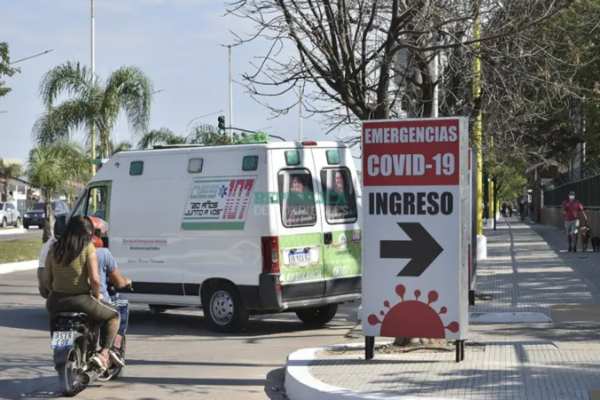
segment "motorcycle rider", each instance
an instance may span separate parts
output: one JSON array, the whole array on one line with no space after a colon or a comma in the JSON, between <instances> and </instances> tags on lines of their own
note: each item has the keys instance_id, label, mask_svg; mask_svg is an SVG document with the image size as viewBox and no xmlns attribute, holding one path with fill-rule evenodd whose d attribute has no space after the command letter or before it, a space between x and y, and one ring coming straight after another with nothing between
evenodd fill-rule
<instances>
[{"instance_id":1,"label":"motorcycle rider","mask_svg":"<svg viewBox=\"0 0 600 400\"><path fill-rule=\"evenodd\" d=\"M112 347L108 353L112 362L122 367L125 367L125 362L122 353L122 341L128 325L129 307L127 299L119 293L109 296L107 285L111 282L117 289L122 289L132 284L130 279L121 276L116 262L109 249L105 248L102 238L108 231L109 226L107 222L97 217L89 217L94 226L94 232L93 243L97 253L98 263L98 269L100 277L101 292L104 298L104 301L116 307L120 315L120 324Z\"/></svg>"},{"instance_id":2,"label":"motorcycle rider","mask_svg":"<svg viewBox=\"0 0 600 400\"><path fill-rule=\"evenodd\" d=\"M116 308L102 301L103 297L101 290L97 253L92 241L94 231L94 227L90 218L86 216L74 216L69 221L64 231L58 240L51 246L45 262L44 275L44 284L49 292L46 307L50 317L50 331L54 329L54 316L61 312L79 312L87 314L90 319L103 323L101 335L101 351L92 357L91 361L104 371L108 367L109 350L112 345L120 324L120 315Z\"/></svg>"}]
</instances>

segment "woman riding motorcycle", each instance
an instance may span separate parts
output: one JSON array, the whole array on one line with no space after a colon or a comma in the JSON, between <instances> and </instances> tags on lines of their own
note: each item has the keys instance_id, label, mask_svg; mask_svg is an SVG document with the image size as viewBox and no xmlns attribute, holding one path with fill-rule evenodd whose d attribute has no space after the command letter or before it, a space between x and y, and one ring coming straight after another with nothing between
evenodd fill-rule
<instances>
[{"instance_id":1,"label":"woman riding motorcycle","mask_svg":"<svg viewBox=\"0 0 600 400\"><path fill-rule=\"evenodd\" d=\"M118 311L112 306L102 301L103 297L101 289L96 251L93 242L94 225L88 216L74 216L69 221L62 236L52 245L45 263L44 274L44 284L50 293L46 303L46 308L50 315L50 326L51 334L54 327L54 315L61 312L81 312L87 314L90 319L104 323L101 335L101 351L91 359L100 369L106 369L109 357L109 350L113 342L119 326L120 318Z\"/></svg>"}]
</instances>

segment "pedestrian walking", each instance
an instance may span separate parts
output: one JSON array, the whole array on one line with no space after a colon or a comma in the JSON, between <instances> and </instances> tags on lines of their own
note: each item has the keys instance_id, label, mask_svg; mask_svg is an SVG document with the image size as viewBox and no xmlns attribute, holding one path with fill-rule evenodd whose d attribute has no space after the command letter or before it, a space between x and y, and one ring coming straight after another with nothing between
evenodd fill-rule
<instances>
[{"instance_id":1,"label":"pedestrian walking","mask_svg":"<svg viewBox=\"0 0 600 400\"><path fill-rule=\"evenodd\" d=\"M534 204L535 203L531 202L529 204L529 214L530 222L534 223Z\"/></svg>"},{"instance_id":2,"label":"pedestrian walking","mask_svg":"<svg viewBox=\"0 0 600 400\"><path fill-rule=\"evenodd\" d=\"M512 217L513 210L512 208L512 204L509 203L507 207L509 215L509 217Z\"/></svg>"},{"instance_id":3,"label":"pedestrian walking","mask_svg":"<svg viewBox=\"0 0 600 400\"><path fill-rule=\"evenodd\" d=\"M579 201L575 199L575 191L570 191L568 199L563 201L562 206L565 224L565 229L568 239L568 251L577 252L577 242L579 223L579 212L581 212L587 223L588 218L584 211L583 205ZM572 239L574 239L573 247L572 244Z\"/></svg>"},{"instance_id":4,"label":"pedestrian walking","mask_svg":"<svg viewBox=\"0 0 600 400\"><path fill-rule=\"evenodd\" d=\"M525 217L525 205L522 199L520 202L519 200L519 208L520 220L523 221Z\"/></svg>"}]
</instances>

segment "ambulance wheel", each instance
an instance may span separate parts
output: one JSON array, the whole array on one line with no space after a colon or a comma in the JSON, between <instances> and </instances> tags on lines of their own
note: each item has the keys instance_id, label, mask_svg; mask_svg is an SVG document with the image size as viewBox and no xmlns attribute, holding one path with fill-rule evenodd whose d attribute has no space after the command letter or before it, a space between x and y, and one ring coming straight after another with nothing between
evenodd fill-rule
<instances>
[{"instance_id":1,"label":"ambulance wheel","mask_svg":"<svg viewBox=\"0 0 600 400\"><path fill-rule=\"evenodd\" d=\"M232 284L228 282L212 282L202 295L202 302L204 314L212 330L217 332L232 333L240 332L245 326L249 318L249 314L245 307L241 296L237 288Z\"/></svg>"},{"instance_id":2,"label":"ambulance wheel","mask_svg":"<svg viewBox=\"0 0 600 400\"><path fill-rule=\"evenodd\" d=\"M338 308L338 304L331 304L321 307L309 308L296 311L296 314L301 321L307 325L312 326L321 326L326 324L330 322L335 316L337 312Z\"/></svg>"}]
</instances>

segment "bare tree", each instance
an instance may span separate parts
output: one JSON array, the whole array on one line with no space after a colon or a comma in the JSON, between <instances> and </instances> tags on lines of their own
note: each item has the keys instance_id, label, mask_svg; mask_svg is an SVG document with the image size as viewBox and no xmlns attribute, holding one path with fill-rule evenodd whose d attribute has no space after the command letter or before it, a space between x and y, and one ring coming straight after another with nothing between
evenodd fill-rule
<instances>
[{"instance_id":1,"label":"bare tree","mask_svg":"<svg viewBox=\"0 0 600 400\"><path fill-rule=\"evenodd\" d=\"M309 115L319 114L325 117L325 122L333 129L341 124L350 124L369 119L384 119L401 115L403 107L414 116L431 116L433 89L441 83L441 78L432 77L430 65L434 55L455 51L464 63L472 56L472 26L475 13L482 12L484 21L495 21L487 25L481 42L516 34L551 16L572 1L518 0L509 2L510 8L501 0L486 0L481 6L477 0L251 0L239 0L229 5L228 13L256 23L256 31L247 37L237 36L239 44L255 40L264 40L270 43L269 51L254 62L254 71L243 75L249 93L258 101L270 108L276 116L286 113L299 102L277 107L266 100L296 90L305 84L310 93L304 93L303 105ZM467 104L454 95L464 116L473 110L473 101ZM470 88L470 77L466 75L461 84L463 89ZM399 68L395 60L402 56L406 62ZM441 77L449 77L447 72Z\"/></svg>"},{"instance_id":2,"label":"bare tree","mask_svg":"<svg viewBox=\"0 0 600 400\"><path fill-rule=\"evenodd\" d=\"M485 131L493 145L488 147L488 156L500 161L516 157L528 159L532 162L549 159L556 159L569 152L583 137L584 124L593 129L592 123L597 119L590 111L599 108L598 84L595 71L600 67L600 51L592 44L600 40L597 28L600 24L600 3L596 0L581 0L560 13L528 30L509 37L498 38L485 43L483 56L484 66L484 97L482 105Z\"/></svg>"}]
</instances>

